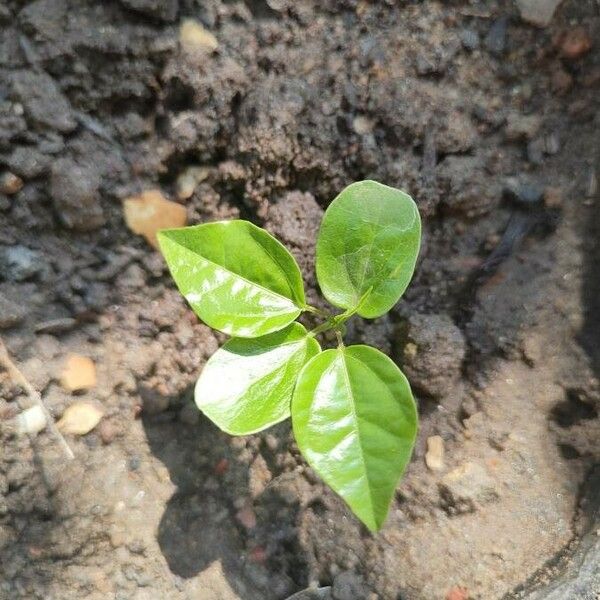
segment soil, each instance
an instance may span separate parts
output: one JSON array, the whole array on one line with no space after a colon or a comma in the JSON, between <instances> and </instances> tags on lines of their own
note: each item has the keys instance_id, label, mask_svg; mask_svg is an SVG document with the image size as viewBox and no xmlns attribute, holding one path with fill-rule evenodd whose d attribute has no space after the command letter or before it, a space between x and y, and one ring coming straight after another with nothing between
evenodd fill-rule
<instances>
[{"instance_id":1,"label":"soil","mask_svg":"<svg viewBox=\"0 0 600 600\"><path fill-rule=\"evenodd\" d=\"M564 0L547 28L524 23L513 3L488 1L424 2L148 0L9 0L0 5L0 277L0 332L9 350L57 419L72 403L91 399L105 411L101 423L87 435L67 438L77 457L69 462L47 428L32 439L15 434L14 419L28 399L0 372L0 599L128 599L280 600L308 586L332 586L335 600L496 600L522 597L555 577L593 524L585 508L600 489L591 476L600 459L600 195L600 9L593 0ZM205 361L225 338L198 322L175 289L157 252L124 225L122 201L153 187L176 200L178 176L199 165L206 176L183 202L191 223L241 216L266 227L291 247L306 274L311 301L318 302L313 260L315 234L325 206L349 182L368 177L409 191L423 215L424 241L415 279L399 305L385 318L349 323L349 341L374 344L404 366L420 403L421 427L416 451L381 534L371 536L300 458L287 422L255 436L232 438L219 431L192 407L191 389ZM60 384L61 364L72 353L90 357L97 367L97 383L91 390L68 393ZM216 37L197 47L179 43L180 23L191 17ZM435 435L443 439L443 465L426 465L427 440Z\"/></svg>"}]
</instances>

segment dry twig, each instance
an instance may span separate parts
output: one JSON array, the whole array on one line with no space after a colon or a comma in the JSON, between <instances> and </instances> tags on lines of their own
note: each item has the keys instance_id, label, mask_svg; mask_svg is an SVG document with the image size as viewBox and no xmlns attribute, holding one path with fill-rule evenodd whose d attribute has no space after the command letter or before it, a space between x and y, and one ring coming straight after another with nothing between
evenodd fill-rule
<instances>
[{"instance_id":1,"label":"dry twig","mask_svg":"<svg viewBox=\"0 0 600 600\"><path fill-rule=\"evenodd\" d=\"M13 362L3 341L0 338L0 365L7 371L13 382L21 386L32 400L40 407L43 412L50 430L55 437L69 459L74 459L74 453L58 429L52 416L44 404L39 392L35 390L26 378Z\"/></svg>"}]
</instances>

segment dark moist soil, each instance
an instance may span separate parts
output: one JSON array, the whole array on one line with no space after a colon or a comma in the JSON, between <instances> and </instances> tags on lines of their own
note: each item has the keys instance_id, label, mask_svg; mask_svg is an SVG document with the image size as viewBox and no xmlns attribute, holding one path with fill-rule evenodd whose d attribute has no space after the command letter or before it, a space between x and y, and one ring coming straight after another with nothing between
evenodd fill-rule
<instances>
[{"instance_id":1,"label":"dark moist soil","mask_svg":"<svg viewBox=\"0 0 600 600\"><path fill-rule=\"evenodd\" d=\"M47 429L31 440L15 434L14 419L28 399L0 373L0 599L279 600L308 585L333 585L336 600L490 600L521 597L531 585L550 580L584 531L585 481L600 456L599 220L600 17L597 1L565 0L547 28L533 28L510 2L399 2L256 0L233 2L178 0L10 0L0 5L0 164L4 171L0 199L0 329L7 346L58 420L69 405L87 399L101 404L106 416L90 434L69 438L77 459L68 463ZM241 216L268 228L296 253L317 303L312 253L323 208L349 182L367 177L407 190L418 202L424 221L423 249L413 284L390 315L374 321L351 321L348 338L376 345L403 365L418 398L422 422L417 448L381 534L371 536L301 460L286 422L258 435L235 439L220 432L192 407L191 389L205 361L224 339L197 321L175 289L157 252L124 225L122 199L154 187L176 200L177 178L191 166L205 166L205 177L185 203L190 223ZM81 395L68 394L58 382L64 359L71 352L93 358L98 384ZM216 36L217 49L180 47L179 26L189 16ZM446 454L440 471L426 452L431 437L441 436Z\"/></svg>"}]
</instances>

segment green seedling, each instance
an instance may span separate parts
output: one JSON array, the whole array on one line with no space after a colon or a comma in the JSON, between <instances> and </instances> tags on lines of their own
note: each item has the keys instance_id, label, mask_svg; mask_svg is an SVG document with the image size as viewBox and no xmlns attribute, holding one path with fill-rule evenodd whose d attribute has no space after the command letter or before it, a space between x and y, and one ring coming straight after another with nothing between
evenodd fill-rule
<instances>
[{"instance_id":1,"label":"green seedling","mask_svg":"<svg viewBox=\"0 0 600 600\"><path fill-rule=\"evenodd\" d=\"M222 430L233 435L251 435L290 417L298 447L308 462L371 531L378 531L385 521L395 489L411 456L417 430L417 411L408 381L393 361L377 349L364 345L344 346L342 339L346 321L355 314L370 320L384 315L395 305L411 281L420 245L420 217L415 203L406 193L373 181L361 181L348 186L333 200L324 215L318 236L316 252L316 276L325 299L344 312L329 314L307 304L300 269L289 251L266 231L244 220L223 221L161 231L157 239L176 284L196 314L208 325L232 337L208 360L195 386L195 401L200 410ZM335 348L322 351L316 336L334 329L340 344ZM324 318L322 323L309 332L297 319L305 311Z\"/></svg>"}]
</instances>

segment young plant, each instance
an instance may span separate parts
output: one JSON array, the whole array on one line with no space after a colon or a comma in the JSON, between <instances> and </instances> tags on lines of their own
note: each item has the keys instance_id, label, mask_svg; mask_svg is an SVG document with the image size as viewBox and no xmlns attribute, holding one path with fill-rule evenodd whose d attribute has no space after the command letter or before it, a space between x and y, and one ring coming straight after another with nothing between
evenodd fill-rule
<instances>
[{"instance_id":1,"label":"young plant","mask_svg":"<svg viewBox=\"0 0 600 600\"><path fill-rule=\"evenodd\" d=\"M200 410L222 430L233 435L249 435L290 417L299 449L308 462L371 531L378 531L384 523L394 491L411 455L417 431L417 413L410 387L401 370L382 352L366 345L343 346L344 322L354 314L370 319L382 316L396 304L411 280L420 246L420 217L415 203L406 193L373 181L363 181L349 185L332 202L325 213L318 236L316 252L316 275L325 299L344 312L325 315L323 322L311 331L295 320L304 312L324 314L306 302L300 269L289 251L268 232L244 220L221 221L159 232L159 244L176 284L196 314L209 326L232 336L207 362L195 386L195 401ZM336 330L339 347L322 351L315 336L329 330Z\"/></svg>"}]
</instances>

